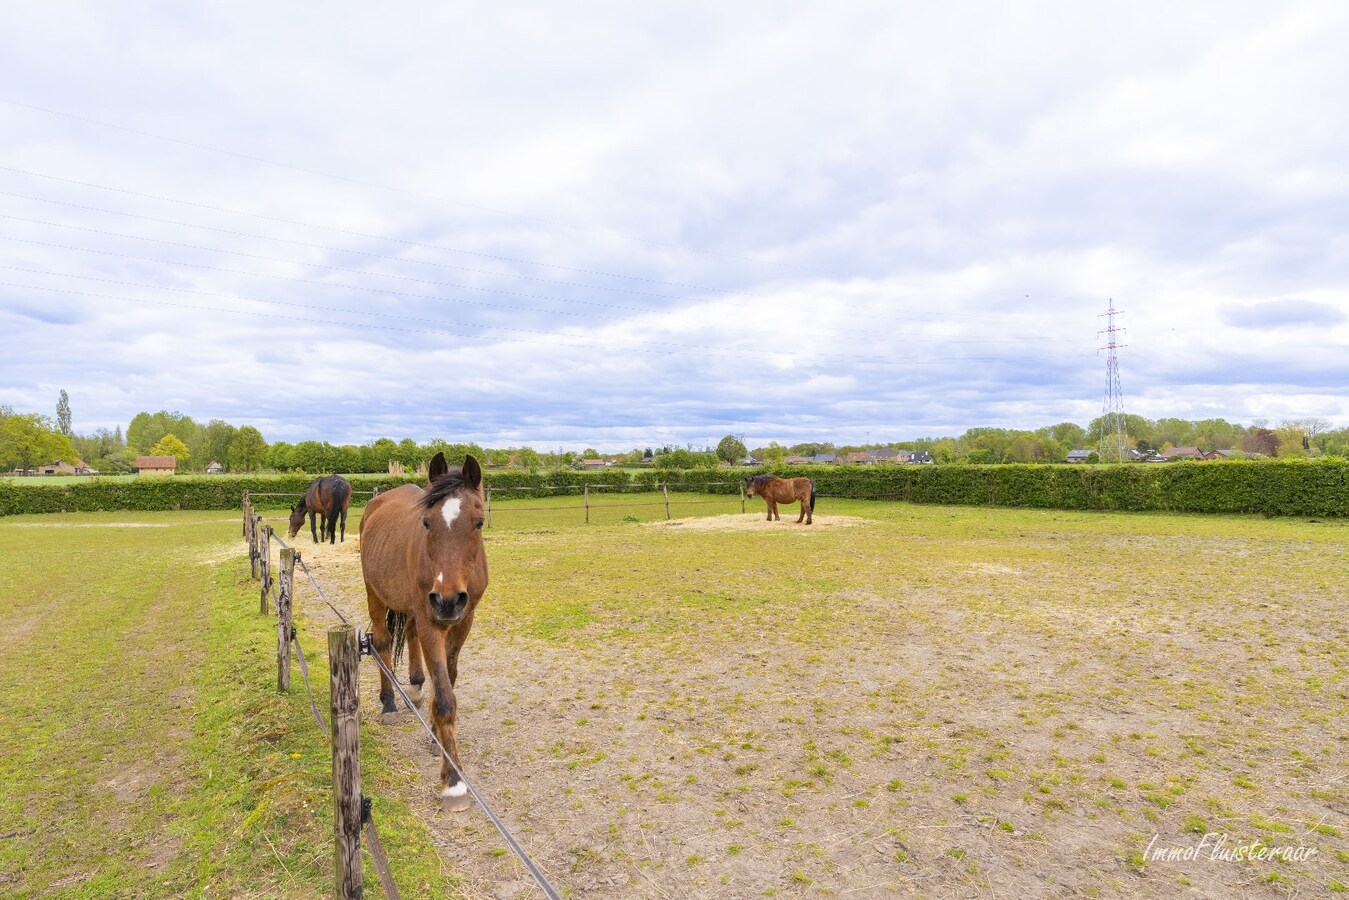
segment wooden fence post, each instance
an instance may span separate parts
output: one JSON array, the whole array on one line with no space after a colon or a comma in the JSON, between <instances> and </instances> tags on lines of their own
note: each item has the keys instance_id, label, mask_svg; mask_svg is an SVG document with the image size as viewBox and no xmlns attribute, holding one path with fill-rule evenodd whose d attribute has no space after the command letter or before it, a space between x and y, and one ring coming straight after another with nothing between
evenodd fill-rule
<instances>
[{"instance_id":1,"label":"wooden fence post","mask_svg":"<svg viewBox=\"0 0 1349 900\"><path fill-rule=\"evenodd\" d=\"M359 754L359 728L358 649L356 633L350 624L331 627L328 631L331 684L332 777L334 796L335 858L335 897L344 900L363 897L361 846L362 806Z\"/></svg>"},{"instance_id":2,"label":"wooden fence post","mask_svg":"<svg viewBox=\"0 0 1349 900\"><path fill-rule=\"evenodd\" d=\"M664 497L666 516L667 520L671 519L670 509L670 505L668 487L668 483L663 483L661 485Z\"/></svg>"},{"instance_id":3,"label":"wooden fence post","mask_svg":"<svg viewBox=\"0 0 1349 900\"><path fill-rule=\"evenodd\" d=\"M492 526L491 508L492 495L492 491L490 487L485 489L486 503L486 511L485 515L486 521L486 527L491 528Z\"/></svg>"},{"instance_id":4,"label":"wooden fence post","mask_svg":"<svg viewBox=\"0 0 1349 900\"><path fill-rule=\"evenodd\" d=\"M260 571L260 614L269 614L269 596L272 583L272 578L270 568L270 539L272 532L270 526L262 525L259 517L259 549Z\"/></svg>"},{"instance_id":5,"label":"wooden fence post","mask_svg":"<svg viewBox=\"0 0 1349 900\"><path fill-rule=\"evenodd\" d=\"M292 613L293 581L296 552L293 548L282 548L279 553L280 569L277 603L278 620L278 691L288 691L290 686Z\"/></svg>"},{"instance_id":6,"label":"wooden fence post","mask_svg":"<svg viewBox=\"0 0 1349 900\"><path fill-rule=\"evenodd\" d=\"M258 577L258 542L257 523L258 519L250 504L250 520L248 530L249 551L250 563L251 577L255 579Z\"/></svg>"},{"instance_id":7,"label":"wooden fence post","mask_svg":"<svg viewBox=\"0 0 1349 900\"><path fill-rule=\"evenodd\" d=\"M739 488L740 498L741 514L745 513L746 509L746 499L743 482Z\"/></svg>"},{"instance_id":8,"label":"wooden fence post","mask_svg":"<svg viewBox=\"0 0 1349 900\"><path fill-rule=\"evenodd\" d=\"M246 540L248 533L248 524L250 512L250 500L248 491L244 491L242 504L243 510L243 531L242 535Z\"/></svg>"},{"instance_id":9,"label":"wooden fence post","mask_svg":"<svg viewBox=\"0 0 1349 900\"><path fill-rule=\"evenodd\" d=\"M585 523L589 525L590 519L589 488L588 483L582 487L584 487L584 497L585 519Z\"/></svg>"}]
</instances>

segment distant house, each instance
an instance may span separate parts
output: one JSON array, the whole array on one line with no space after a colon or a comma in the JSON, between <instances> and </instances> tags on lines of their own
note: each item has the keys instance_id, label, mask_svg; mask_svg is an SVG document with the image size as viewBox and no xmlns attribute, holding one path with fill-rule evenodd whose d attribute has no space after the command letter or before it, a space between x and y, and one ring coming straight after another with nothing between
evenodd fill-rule
<instances>
[{"instance_id":1,"label":"distant house","mask_svg":"<svg viewBox=\"0 0 1349 900\"><path fill-rule=\"evenodd\" d=\"M225 471L224 466L217 461L213 461L207 465L204 472L209 475L216 474L221 474Z\"/></svg>"},{"instance_id":2,"label":"distant house","mask_svg":"<svg viewBox=\"0 0 1349 900\"><path fill-rule=\"evenodd\" d=\"M926 451L904 451L907 455L907 462L910 464L932 464L934 460L930 452Z\"/></svg>"},{"instance_id":3,"label":"distant house","mask_svg":"<svg viewBox=\"0 0 1349 900\"><path fill-rule=\"evenodd\" d=\"M581 462L582 469L588 471L598 470L606 468L613 464L609 461L604 459L583 459Z\"/></svg>"},{"instance_id":4,"label":"distant house","mask_svg":"<svg viewBox=\"0 0 1349 900\"><path fill-rule=\"evenodd\" d=\"M42 475L67 475L86 474L89 470L81 460L75 467L62 461L57 461L38 467L38 473Z\"/></svg>"},{"instance_id":5,"label":"distant house","mask_svg":"<svg viewBox=\"0 0 1349 900\"><path fill-rule=\"evenodd\" d=\"M784 458L783 462L788 465L799 465L808 463L810 458L798 455L792 455Z\"/></svg>"},{"instance_id":6,"label":"distant house","mask_svg":"<svg viewBox=\"0 0 1349 900\"><path fill-rule=\"evenodd\" d=\"M1159 455L1166 461L1173 461L1183 459L1204 460L1213 458L1212 456L1195 447L1171 447L1162 450Z\"/></svg>"},{"instance_id":7,"label":"distant house","mask_svg":"<svg viewBox=\"0 0 1349 900\"><path fill-rule=\"evenodd\" d=\"M137 456L135 465L138 475L145 476L152 476L175 475L177 460L172 456Z\"/></svg>"},{"instance_id":8,"label":"distant house","mask_svg":"<svg viewBox=\"0 0 1349 900\"><path fill-rule=\"evenodd\" d=\"M1066 458L1066 463L1084 463L1088 462L1091 455L1097 451L1078 448L1078 450L1069 451Z\"/></svg>"},{"instance_id":9,"label":"distant house","mask_svg":"<svg viewBox=\"0 0 1349 900\"><path fill-rule=\"evenodd\" d=\"M907 451L903 451L890 448L883 448L866 451L866 461L872 463L897 463L907 461Z\"/></svg>"},{"instance_id":10,"label":"distant house","mask_svg":"<svg viewBox=\"0 0 1349 900\"><path fill-rule=\"evenodd\" d=\"M839 461L835 454L817 454L807 458L807 463L826 464L832 464Z\"/></svg>"}]
</instances>

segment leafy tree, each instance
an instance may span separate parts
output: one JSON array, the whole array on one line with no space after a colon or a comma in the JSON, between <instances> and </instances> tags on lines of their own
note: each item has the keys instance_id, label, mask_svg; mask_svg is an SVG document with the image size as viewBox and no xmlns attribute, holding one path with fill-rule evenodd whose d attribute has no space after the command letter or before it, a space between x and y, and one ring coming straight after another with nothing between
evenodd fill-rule
<instances>
[{"instance_id":1,"label":"leafy tree","mask_svg":"<svg viewBox=\"0 0 1349 900\"><path fill-rule=\"evenodd\" d=\"M1066 421L1037 430L1036 434L1053 440L1066 446L1070 449L1084 449L1088 441L1087 432L1080 426L1075 423Z\"/></svg>"},{"instance_id":2,"label":"leafy tree","mask_svg":"<svg viewBox=\"0 0 1349 900\"><path fill-rule=\"evenodd\" d=\"M292 470L298 470L311 474L318 474L333 471L334 448L326 442L311 441L299 442L293 446L290 453Z\"/></svg>"},{"instance_id":3,"label":"leafy tree","mask_svg":"<svg viewBox=\"0 0 1349 900\"><path fill-rule=\"evenodd\" d=\"M57 429L60 433L68 438L74 435L71 428L72 418L68 395L65 389L60 390L56 409L57 417Z\"/></svg>"},{"instance_id":4,"label":"leafy tree","mask_svg":"<svg viewBox=\"0 0 1349 900\"><path fill-rule=\"evenodd\" d=\"M267 467L277 471L290 471L293 467L292 455L293 445L287 442L276 442L269 447L266 460Z\"/></svg>"},{"instance_id":5,"label":"leafy tree","mask_svg":"<svg viewBox=\"0 0 1349 900\"><path fill-rule=\"evenodd\" d=\"M601 457L598 451L592 448L586 448L582 451L581 458L584 460L591 460L600 459Z\"/></svg>"},{"instance_id":6,"label":"leafy tree","mask_svg":"<svg viewBox=\"0 0 1349 900\"><path fill-rule=\"evenodd\" d=\"M807 442L793 445L786 450L789 455L798 455L808 457L831 453L834 453L836 448L832 442Z\"/></svg>"},{"instance_id":7,"label":"leafy tree","mask_svg":"<svg viewBox=\"0 0 1349 900\"><path fill-rule=\"evenodd\" d=\"M714 453L708 452L697 452L683 448L670 450L670 452L657 455L655 459L656 465L661 468L682 469L686 470L699 468L714 467L718 464L718 459Z\"/></svg>"},{"instance_id":8,"label":"leafy tree","mask_svg":"<svg viewBox=\"0 0 1349 900\"><path fill-rule=\"evenodd\" d=\"M542 467L542 460L539 453L530 447L523 447L518 452L518 461L529 473L538 473Z\"/></svg>"},{"instance_id":9,"label":"leafy tree","mask_svg":"<svg viewBox=\"0 0 1349 900\"><path fill-rule=\"evenodd\" d=\"M781 465L786 455L785 450L781 445L774 441L757 453L761 463L772 466Z\"/></svg>"},{"instance_id":10,"label":"leafy tree","mask_svg":"<svg viewBox=\"0 0 1349 900\"><path fill-rule=\"evenodd\" d=\"M268 457L268 445L257 428L245 425L236 430L226 451L227 463L232 471L252 472L262 468Z\"/></svg>"},{"instance_id":11,"label":"leafy tree","mask_svg":"<svg viewBox=\"0 0 1349 900\"><path fill-rule=\"evenodd\" d=\"M218 419L212 419L201 431L202 442L199 451L203 466L213 461L236 468L230 457L232 445L237 433L238 429L229 423ZM252 469L239 469L248 472L260 467L263 461L260 460Z\"/></svg>"},{"instance_id":12,"label":"leafy tree","mask_svg":"<svg viewBox=\"0 0 1349 900\"><path fill-rule=\"evenodd\" d=\"M173 456L178 463L183 463L191 458L191 452L185 443L174 434L170 433L160 439L149 451L150 456Z\"/></svg>"},{"instance_id":13,"label":"leafy tree","mask_svg":"<svg viewBox=\"0 0 1349 900\"><path fill-rule=\"evenodd\" d=\"M715 454L718 459L730 465L735 465L739 463L747 456L748 452L745 445L741 439L734 435L728 434L721 439L716 448Z\"/></svg>"},{"instance_id":14,"label":"leafy tree","mask_svg":"<svg viewBox=\"0 0 1349 900\"><path fill-rule=\"evenodd\" d=\"M1270 457L1277 457L1280 444L1280 438L1274 431L1263 427L1258 427L1244 436L1241 449L1249 453L1258 453Z\"/></svg>"},{"instance_id":15,"label":"leafy tree","mask_svg":"<svg viewBox=\"0 0 1349 900\"><path fill-rule=\"evenodd\" d=\"M168 412L162 410L153 414L141 412L134 417L128 427L126 434L127 445L141 453L150 453L152 447L165 435L172 433L185 443L189 445L197 441L200 428L190 417L178 412Z\"/></svg>"},{"instance_id":16,"label":"leafy tree","mask_svg":"<svg viewBox=\"0 0 1349 900\"><path fill-rule=\"evenodd\" d=\"M433 458L436 452L443 452L448 465L452 468L461 467L467 456L472 455L481 462L487 457L487 451L482 447L473 443L450 443L440 440L430 442L423 451L421 462L428 461Z\"/></svg>"},{"instance_id":17,"label":"leafy tree","mask_svg":"<svg viewBox=\"0 0 1349 900\"><path fill-rule=\"evenodd\" d=\"M427 462L434 453L427 455L417 443L410 438L404 438L398 445L395 458L402 463L408 473L415 471L423 462Z\"/></svg>"},{"instance_id":18,"label":"leafy tree","mask_svg":"<svg viewBox=\"0 0 1349 900\"><path fill-rule=\"evenodd\" d=\"M0 425L0 462L6 469L18 467L26 474L35 465L53 461L76 462L77 457L69 438L60 432L51 421L38 414L12 414L4 417Z\"/></svg>"}]
</instances>

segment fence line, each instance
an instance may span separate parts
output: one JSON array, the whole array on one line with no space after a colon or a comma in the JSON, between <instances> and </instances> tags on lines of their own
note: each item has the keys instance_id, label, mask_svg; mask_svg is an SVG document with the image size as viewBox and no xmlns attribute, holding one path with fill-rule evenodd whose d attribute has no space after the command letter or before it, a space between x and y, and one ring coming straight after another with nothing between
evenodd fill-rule
<instances>
[{"instance_id":1,"label":"fence line","mask_svg":"<svg viewBox=\"0 0 1349 900\"><path fill-rule=\"evenodd\" d=\"M398 900L398 892L373 818L371 799L360 792L357 670L360 656L369 654L390 681L501 836L548 900L560 900L560 895L454 761L397 678L373 649L372 635L360 633L326 595L298 552L263 524L246 491L243 498L244 534L248 540L250 559L256 562L272 538L281 546L280 582L276 586L278 622L278 690L289 690L289 645L293 641L312 712L321 730L327 730L309 682L305 658L292 617L294 567L298 565L319 597L342 621L328 630L330 670L334 800L335 858L335 894L342 898L363 896L359 837L363 831L375 870L388 899ZM266 600L272 584L264 580L262 614L268 614ZM261 572L270 572L265 562Z\"/></svg>"}]
</instances>

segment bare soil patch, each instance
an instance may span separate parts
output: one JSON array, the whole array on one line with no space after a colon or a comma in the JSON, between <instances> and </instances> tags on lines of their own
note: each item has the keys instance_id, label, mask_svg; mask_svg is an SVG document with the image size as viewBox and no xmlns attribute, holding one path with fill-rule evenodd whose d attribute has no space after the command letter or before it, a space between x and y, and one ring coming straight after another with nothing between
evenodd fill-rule
<instances>
[{"instance_id":1,"label":"bare soil patch","mask_svg":"<svg viewBox=\"0 0 1349 900\"><path fill-rule=\"evenodd\" d=\"M645 528L676 528L687 531L717 532L722 531L742 531L789 526L823 530L857 527L865 524L866 520L859 517L842 515L821 516L817 514L813 515L813 524L808 526L802 523L798 526L794 517L783 515L782 519L768 522L763 514L748 514L692 517L646 523Z\"/></svg>"},{"instance_id":2,"label":"bare soil patch","mask_svg":"<svg viewBox=\"0 0 1349 900\"><path fill-rule=\"evenodd\" d=\"M489 534L493 580L460 663L460 741L467 774L558 887L586 897L935 896L1274 896L1327 894L1346 868L1349 750L1349 542L1342 531L1314 535L1307 524L1069 516L1023 511L889 509L886 520L833 514L808 527L747 514L635 526ZM408 767L395 775L475 897L531 897L535 890L481 812L441 814L433 796L438 763L419 724L379 725L376 669L363 667L364 718L402 750ZM366 621L356 539L338 546L297 544L329 597L355 620ZM1147 846L1192 847L1204 833L1224 834L1229 845L1307 845L1318 853L1304 862L1148 861ZM310 622L336 619L309 589L296 596Z\"/></svg>"}]
</instances>

